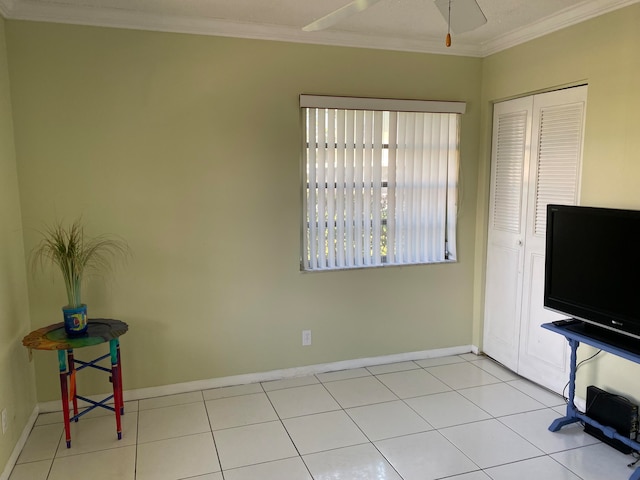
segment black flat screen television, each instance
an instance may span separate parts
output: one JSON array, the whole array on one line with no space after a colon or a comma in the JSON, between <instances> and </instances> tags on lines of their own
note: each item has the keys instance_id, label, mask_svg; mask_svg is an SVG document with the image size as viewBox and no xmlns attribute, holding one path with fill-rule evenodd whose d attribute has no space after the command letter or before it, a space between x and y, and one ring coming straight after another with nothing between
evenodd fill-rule
<instances>
[{"instance_id":1,"label":"black flat screen television","mask_svg":"<svg viewBox=\"0 0 640 480\"><path fill-rule=\"evenodd\" d=\"M547 210L544 304L546 308L609 330L640 339L640 211L576 206L548 205Z\"/></svg>"}]
</instances>

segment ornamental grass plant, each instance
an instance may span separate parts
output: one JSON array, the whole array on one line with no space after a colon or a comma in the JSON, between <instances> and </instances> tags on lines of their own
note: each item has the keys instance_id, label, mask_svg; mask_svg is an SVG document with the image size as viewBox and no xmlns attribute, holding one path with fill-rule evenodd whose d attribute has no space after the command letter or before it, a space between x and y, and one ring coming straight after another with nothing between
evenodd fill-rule
<instances>
[{"instance_id":1,"label":"ornamental grass plant","mask_svg":"<svg viewBox=\"0 0 640 480\"><path fill-rule=\"evenodd\" d=\"M130 251L127 243L123 240L113 236L103 235L89 238L85 233L83 220L79 218L69 225L65 225L60 221L48 226L41 232L42 238L40 242L31 253L31 267L33 271L40 269L44 270L45 265L50 264L59 267L63 277L68 299L68 307L75 308L82 306L81 295L83 276L90 271L109 271L116 261L128 258Z\"/></svg>"}]
</instances>

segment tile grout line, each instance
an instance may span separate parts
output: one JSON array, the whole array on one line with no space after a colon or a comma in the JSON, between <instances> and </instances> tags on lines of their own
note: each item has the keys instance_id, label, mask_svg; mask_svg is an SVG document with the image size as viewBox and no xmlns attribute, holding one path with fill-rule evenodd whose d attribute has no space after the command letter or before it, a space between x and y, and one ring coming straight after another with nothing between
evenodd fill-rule
<instances>
[{"instance_id":1,"label":"tile grout line","mask_svg":"<svg viewBox=\"0 0 640 480\"><path fill-rule=\"evenodd\" d=\"M317 452L312 452L306 455L326 452L363 445L372 445L377 453L382 456L392 469L401 479L403 478L400 474L374 442L348 412L348 408L344 407L328 389L326 383L353 380L360 378L374 377L377 382L397 398L393 399L360 405L355 405L349 408L354 408L385 404L399 401L427 423L432 429L431 431L436 432L479 469L474 471L481 471L488 475L486 471L488 469L505 466L539 458L548 458L558 465L572 473L578 478L582 478L579 474L550 455L573 450L576 450L598 444L586 445L580 445L555 452L548 453L541 448L531 442L523 435L502 421L508 417L534 412L548 410L557 413L554 406L549 406L536 398L529 392L523 391L513 386L508 382L522 380L521 378L506 380L499 378L490 371L485 369L471 361L463 358L463 362L456 362L440 365L435 365L427 367L420 365L414 361L410 361L418 367L391 371L382 371L378 373L374 373L366 367L363 368L369 374L367 375L323 381L315 374L313 376L318 383L314 383L307 385L294 385L287 387L266 391L264 384L269 382L258 382L261 392L244 393L223 397L210 399L212 401L258 393L265 395L281 426L285 431L297 454L297 457L286 457L289 458L299 458L305 467L309 475L313 478L311 471L299 449L285 425L284 420L276 408L268 392L274 391L285 390L320 384L325 392L331 397L338 406L338 409L332 410L305 414L289 418L298 418L305 417L333 412L343 412L349 420L367 440L366 442L348 446L331 448ZM486 420L495 420L517 436L523 439L530 445L543 453L535 456L503 463L485 468L480 467L470 457L443 434L441 430L452 427L457 427L480 422L481 420L473 421L463 424L458 424L448 427L436 428L406 401L410 399L433 395L446 392L437 392L433 394L420 395L413 397L402 398L382 381L379 376L383 375L413 371L420 369L428 373L448 387L450 392L454 392L464 398L480 410L486 413L490 418ZM533 409L495 416L485 410L474 402L463 395L460 390L500 384L507 385L519 393L541 404L543 407ZM477 386L458 389L452 387L447 383L429 372L429 368L439 367L448 365L463 364L465 363L473 365L487 374L495 377L498 381L494 383L484 384ZM207 402L204 390L197 390L201 399L196 402L187 402L189 403L198 403L202 402L207 419L208 427L212 437L220 470L220 474L224 480L225 476L215 438L215 434L207 406ZM80 452L73 455L69 455L62 457L57 457L61 453L60 446L64 432L62 428L54 453L46 475L44 478L48 479L52 477L54 462L60 458L70 458L77 455L93 453L100 451L112 450L115 448L123 448L129 445L122 447L104 448L91 452ZM134 480L138 475L138 449L141 444L139 441L140 425L140 405L138 402L138 410L134 413L137 415L136 420L136 430L134 464L133 470ZM241 468L273 462L284 459L271 460L250 465L244 465L236 468ZM393 437L385 438L385 440L404 437L412 434L404 434ZM151 410L180 405L175 405L159 406L145 410ZM454 478L462 474L457 474L441 478ZM196 434L185 434L175 438L190 436ZM228 429L241 427L246 425L240 425L236 427L228 427ZM268 423L267 421L257 422L257 424ZM23 462L24 464L37 462L37 459L32 462ZM413 434L418 434L427 432L414 432ZM495 365L504 368L496 362ZM192 478L198 478L199 474ZM486 357L489 361L493 360ZM164 440L163 438L156 441ZM217 472L209 472L214 474Z\"/></svg>"},{"instance_id":2,"label":"tile grout line","mask_svg":"<svg viewBox=\"0 0 640 480\"><path fill-rule=\"evenodd\" d=\"M135 444L134 465L134 480L136 480L138 475L138 459L139 437L140 415L140 401L136 401L138 402L136 414L136 440Z\"/></svg>"},{"instance_id":3,"label":"tile grout line","mask_svg":"<svg viewBox=\"0 0 640 480\"><path fill-rule=\"evenodd\" d=\"M400 480L404 480L404 477L398 472L396 468L382 452L378 448L375 444L369 437L366 433L349 414L349 413L331 393L323 383L323 386L332 397L338 404L342 409L344 413L356 427L362 433L369 443L381 456L393 470L398 476ZM366 369L374 378L386 388L391 391L386 385L377 378L375 374ZM399 398L394 392L390 392L395 395L398 400ZM390 401L396 401L395 399ZM385 402L379 402L382 403L387 403Z\"/></svg>"},{"instance_id":4,"label":"tile grout line","mask_svg":"<svg viewBox=\"0 0 640 480\"><path fill-rule=\"evenodd\" d=\"M286 433L289 440L293 446L298 455L299 456L290 458L299 458L302 463L309 474L309 475L313 480L313 476L298 447L293 440L290 433L286 427L280 415L264 387L263 382L260 382L260 386L269 403L274 411L277 417L280 424Z\"/></svg>"},{"instance_id":5,"label":"tile grout line","mask_svg":"<svg viewBox=\"0 0 640 480\"><path fill-rule=\"evenodd\" d=\"M220 473L222 477L222 480L224 480L224 476L225 477L220 456L220 453L217 445L213 427L210 415L209 416L209 411L207 407L207 402L204 397L204 392L200 391L201 396L203 405L205 409L205 412L207 416L207 420L212 438L213 443L216 454L217 461L220 468ZM214 473L216 472L211 472Z\"/></svg>"}]
</instances>

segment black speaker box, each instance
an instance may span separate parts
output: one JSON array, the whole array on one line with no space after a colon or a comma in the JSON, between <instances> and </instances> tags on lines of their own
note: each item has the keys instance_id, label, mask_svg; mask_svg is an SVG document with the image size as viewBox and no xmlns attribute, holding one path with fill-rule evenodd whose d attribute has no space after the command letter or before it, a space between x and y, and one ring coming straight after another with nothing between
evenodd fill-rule
<instances>
[{"instance_id":1,"label":"black speaker box","mask_svg":"<svg viewBox=\"0 0 640 480\"><path fill-rule=\"evenodd\" d=\"M638 429L638 406L630 402L626 399L620 396L612 394L594 386L587 386L586 415L603 425L611 427L615 429L617 433L635 441ZM584 431L625 454L633 452L635 450L616 439L611 439L604 435L602 431L588 424L585 424Z\"/></svg>"}]
</instances>

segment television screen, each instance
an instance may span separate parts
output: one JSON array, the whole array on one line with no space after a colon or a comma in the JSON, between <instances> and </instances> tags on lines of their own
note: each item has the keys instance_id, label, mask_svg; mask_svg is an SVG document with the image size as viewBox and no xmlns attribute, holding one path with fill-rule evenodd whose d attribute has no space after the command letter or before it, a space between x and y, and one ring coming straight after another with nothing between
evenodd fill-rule
<instances>
[{"instance_id":1,"label":"television screen","mask_svg":"<svg viewBox=\"0 0 640 480\"><path fill-rule=\"evenodd\" d=\"M640 211L573 206L548 205L547 210L547 223L544 303L546 307L569 316L613 330L640 338Z\"/></svg>"}]
</instances>

